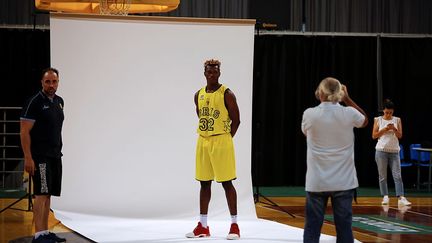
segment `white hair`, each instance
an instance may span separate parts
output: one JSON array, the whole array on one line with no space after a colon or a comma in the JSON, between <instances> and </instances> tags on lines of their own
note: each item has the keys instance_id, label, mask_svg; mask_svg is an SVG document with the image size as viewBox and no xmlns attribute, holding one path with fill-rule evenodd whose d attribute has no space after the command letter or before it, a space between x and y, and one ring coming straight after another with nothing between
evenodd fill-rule
<instances>
[{"instance_id":1,"label":"white hair","mask_svg":"<svg viewBox=\"0 0 432 243\"><path fill-rule=\"evenodd\" d=\"M317 99L320 99L321 96L325 101L329 101L334 103L336 102L340 102L344 96L345 94L343 90L342 91L342 86L340 82L336 79L331 77L327 77L321 81L315 92Z\"/></svg>"}]
</instances>

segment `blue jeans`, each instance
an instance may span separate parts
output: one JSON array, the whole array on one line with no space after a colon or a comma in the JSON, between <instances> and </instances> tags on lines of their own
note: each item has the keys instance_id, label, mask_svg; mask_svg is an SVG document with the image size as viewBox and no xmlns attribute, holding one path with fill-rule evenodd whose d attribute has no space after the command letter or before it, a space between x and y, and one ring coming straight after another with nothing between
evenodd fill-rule
<instances>
[{"instance_id":1,"label":"blue jeans","mask_svg":"<svg viewBox=\"0 0 432 243\"><path fill-rule=\"evenodd\" d=\"M376 151L375 155L375 159L377 164L379 177L379 183L380 191L383 196L388 195L387 174L387 166L389 165L391 170L395 186L396 196L404 196L404 191L402 178L401 173L400 160L399 153L391 153L379 151Z\"/></svg>"},{"instance_id":2,"label":"blue jeans","mask_svg":"<svg viewBox=\"0 0 432 243\"><path fill-rule=\"evenodd\" d=\"M334 222L336 227L337 243L352 243L354 240L352 229L352 202L355 189L350 189L352 190L328 192L307 192L306 199L306 215L303 239L303 243L319 243L320 235L326 209L329 197L331 198L332 208L333 208Z\"/></svg>"}]
</instances>

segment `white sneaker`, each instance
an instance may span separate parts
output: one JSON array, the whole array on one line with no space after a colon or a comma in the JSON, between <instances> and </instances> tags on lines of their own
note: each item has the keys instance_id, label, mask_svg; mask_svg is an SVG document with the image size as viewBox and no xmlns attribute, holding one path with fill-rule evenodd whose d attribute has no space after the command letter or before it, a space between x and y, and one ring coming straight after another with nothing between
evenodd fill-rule
<instances>
[{"instance_id":1,"label":"white sneaker","mask_svg":"<svg viewBox=\"0 0 432 243\"><path fill-rule=\"evenodd\" d=\"M383 198L382 202L380 203L383 205L388 205L389 203L389 198L386 194Z\"/></svg>"},{"instance_id":2,"label":"white sneaker","mask_svg":"<svg viewBox=\"0 0 432 243\"><path fill-rule=\"evenodd\" d=\"M412 203L407 200L404 196L400 196L398 200L398 205L404 206L408 206L412 204Z\"/></svg>"}]
</instances>

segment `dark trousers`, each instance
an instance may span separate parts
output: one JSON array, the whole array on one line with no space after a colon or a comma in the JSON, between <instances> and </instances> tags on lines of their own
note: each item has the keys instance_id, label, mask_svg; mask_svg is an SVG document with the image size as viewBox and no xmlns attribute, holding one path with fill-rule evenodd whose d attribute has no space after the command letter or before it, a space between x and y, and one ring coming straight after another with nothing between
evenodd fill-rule
<instances>
[{"instance_id":1,"label":"dark trousers","mask_svg":"<svg viewBox=\"0 0 432 243\"><path fill-rule=\"evenodd\" d=\"M352 190L328 192L307 192L306 199L306 208L305 210L306 216L303 239L303 243L318 243L320 238L321 228L323 224L324 216L329 198L331 199L332 207L333 208L334 222L336 227L337 239L336 243L350 243L354 242L354 239L352 231L352 202L355 189L350 189Z\"/></svg>"}]
</instances>

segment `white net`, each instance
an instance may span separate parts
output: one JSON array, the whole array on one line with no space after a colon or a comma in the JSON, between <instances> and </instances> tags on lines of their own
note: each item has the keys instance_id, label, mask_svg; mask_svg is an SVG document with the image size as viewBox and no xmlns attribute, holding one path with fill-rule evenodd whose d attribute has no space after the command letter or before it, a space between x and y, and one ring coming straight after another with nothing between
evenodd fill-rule
<instances>
[{"instance_id":1,"label":"white net","mask_svg":"<svg viewBox=\"0 0 432 243\"><path fill-rule=\"evenodd\" d=\"M99 0L100 6L100 14L107 15L128 15L128 14L130 7L131 0Z\"/></svg>"}]
</instances>

